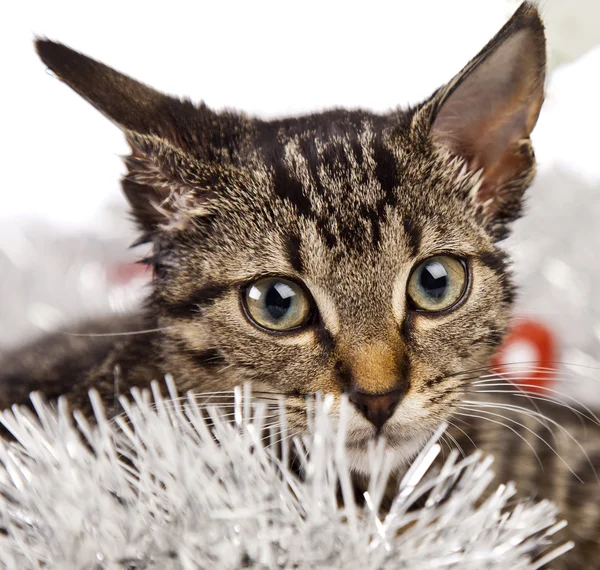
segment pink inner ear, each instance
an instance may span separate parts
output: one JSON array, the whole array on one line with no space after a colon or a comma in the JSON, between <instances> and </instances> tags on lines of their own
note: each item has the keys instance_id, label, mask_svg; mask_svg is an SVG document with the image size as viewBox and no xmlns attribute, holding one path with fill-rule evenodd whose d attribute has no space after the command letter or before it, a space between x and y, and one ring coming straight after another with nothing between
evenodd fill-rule
<instances>
[{"instance_id":1,"label":"pink inner ear","mask_svg":"<svg viewBox=\"0 0 600 570\"><path fill-rule=\"evenodd\" d=\"M506 39L489 54L473 61L463 73L453 80L454 86L441 107L432 126L432 135L435 142L446 147L452 152L467 159L472 169L484 168L484 178L502 171L502 165L509 166L512 161L506 161L506 155L517 141L528 138L537 118L543 97L544 64L540 59L535 38L530 29L522 29ZM506 177L511 173L504 173Z\"/></svg>"}]
</instances>

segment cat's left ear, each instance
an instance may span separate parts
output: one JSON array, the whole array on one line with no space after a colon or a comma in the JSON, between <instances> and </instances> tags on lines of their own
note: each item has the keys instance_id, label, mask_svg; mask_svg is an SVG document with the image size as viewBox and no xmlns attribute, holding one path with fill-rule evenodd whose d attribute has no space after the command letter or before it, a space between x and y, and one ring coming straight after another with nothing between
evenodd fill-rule
<instances>
[{"instance_id":1,"label":"cat's left ear","mask_svg":"<svg viewBox=\"0 0 600 570\"><path fill-rule=\"evenodd\" d=\"M523 3L501 30L463 70L433 97L430 132L434 143L447 149L452 155L464 158L470 170L482 170L481 185L473 198L487 228L494 238L501 239L508 234L506 224L519 216L523 192L531 182L535 169L535 160L529 137L536 123L544 97L544 85L546 62L546 49L544 28L537 10L530 3Z\"/></svg>"},{"instance_id":2,"label":"cat's left ear","mask_svg":"<svg viewBox=\"0 0 600 570\"><path fill-rule=\"evenodd\" d=\"M184 228L191 218L206 214L206 207L221 182L219 169L213 165L230 165L231 155L245 135L242 123L233 113L215 113L202 104L197 106L188 100L183 100L164 94L64 45L45 39L37 39L36 48L42 61L65 83L124 131L132 150L131 155L125 158L128 172L123 179L123 189L135 218L143 233L141 240L150 240L160 232Z\"/></svg>"}]
</instances>

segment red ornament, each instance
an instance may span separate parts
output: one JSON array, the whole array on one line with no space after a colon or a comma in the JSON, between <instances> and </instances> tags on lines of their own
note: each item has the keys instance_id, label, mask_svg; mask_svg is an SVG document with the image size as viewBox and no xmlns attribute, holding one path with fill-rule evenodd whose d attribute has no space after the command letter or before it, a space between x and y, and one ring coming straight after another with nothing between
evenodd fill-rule
<instances>
[{"instance_id":1,"label":"red ornament","mask_svg":"<svg viewBox=\"0 0 600 570\"><path fill-rule=\"evenodd\" d=\"M522 385L523 390L532 390L544 393L544 387L549 387L555 379L557 360L557 343L553 331L546 325L530 318L521 318L513 324L509 333L492 360L492 371L500 374L506 378Z\"/></svg>"}]
</instances>

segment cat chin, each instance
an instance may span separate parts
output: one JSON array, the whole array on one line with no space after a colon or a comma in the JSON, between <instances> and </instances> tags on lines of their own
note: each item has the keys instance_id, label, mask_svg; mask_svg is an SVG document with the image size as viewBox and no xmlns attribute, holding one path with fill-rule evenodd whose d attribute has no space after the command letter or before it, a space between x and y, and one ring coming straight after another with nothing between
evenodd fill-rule
<instances>
[{"instance_id":1,"label":"cat chin","mask_svg":"<svg viewBox=\"0 0 600 570\"><path fill-rule=\"evenodd\" d=\"M395 472L402 471L420 451L427 440L427 437L420 437L410 439L390 441L385 443L384 452L387 461L389 461L391 469ZM353 473L365 476L370 475L373 463L372 456L369 452L369 441L365 441L362 445L351 444L347 446L347 459L349 468Z\"/></svg>"},{"instance_id":2,"label":"cat chin","mask_svg":"<svg viewBox=\"0 0 600 570\"><path fill-rule=\"evenodd\" d=\"M392 470L396 472L402 470L415 458L437 426L431 423L431 419L427 417L419 403L407 398L402 406L384 426L381 435L385 443L384 452ZM348 465L355 474L369 475L373 463L372 454L368 451L376 446L379 437L374 426L359 413L352 409L349 417L346 444Z\"/></svg>"}]
</instances>

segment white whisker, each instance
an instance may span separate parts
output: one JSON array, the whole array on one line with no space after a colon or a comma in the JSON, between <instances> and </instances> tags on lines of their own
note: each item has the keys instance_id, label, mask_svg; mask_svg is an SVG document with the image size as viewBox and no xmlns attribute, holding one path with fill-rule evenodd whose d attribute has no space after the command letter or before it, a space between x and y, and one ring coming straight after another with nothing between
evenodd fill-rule
<instances>
[{"instance_id":1,"label":"white whisker","mask_svg":"<svg viewBox=\"0 0 600 570\"><path fill-rule=\"evenodd\" d=\"M507 383L503 382L489 383L485 384L479 383L472 383L476 386L483 386L486 388L505 388L509 389L513 386L519 388L530 388L527 393L535 394L541 396L534 391L539 390L546 392L550 392L558 397L547 400L551 402L569 409L575 413L584 417L596 425L600 426L600 420L592 410L581 401L569 395L546 386L542 386L535 384L528 384L520 382L511 381ZM563 398L570 400L583 409L589 416L584 414L575 408L563 402ZM540 396L536 399L542 399ZM502 390L498 392L503 392ZM510 392L504 391L506 393Z\"/></svg>"},{"instance_id":2,"label":"white whisker","mask_svg":"<svg viewBox=\"0 0 600 570\"><path fill-rule=\"evenodd\" d=\"M451 433L447 432L444 435L452 441L455 447L460 453L462 457L462 458L466 459L467 455L464 451L464 450L460 444L454 437ZM454 448L447 444L450 451ZM445 438L444 441L446 441Z\"/></svg>"},{"instance_id":3,"label":"white whisker","mask_svg":"<svg viewBox=\"0 0 600 570\"><path fill-rule=\"evenodd\" d=\"M142 334L147 334L169 330L175 327L171 326L169 327L163 327L151 329L148 329L137 331L115 332L111 333L84 333L64 332L60 333L67 336L80 337L103 337L124 336L128 336Z\"/></svg>"},{"instance_id":4,"label":"white whisker","mask_svg":"<svg viewBox=\"0 0 600 570\"><path fill-rule=\"evenodd\" d=\"M527 440L511 426L508 425L500 421L491 419L487 417L472 413L470 408L464 408L468 413L455 412L455 415L459 415L464 417L480 419L492 423L503 426L511 431L521 439L530 449L536 458L536 459L543 470L543 466L539 457L535 450ZM480 411L484 413L492 414L491 412ZM502 417L497 414L493 414L497 416ZM464 409L461 406L460 409Z\"/></svg>"},{"instance_id":5,"label":"white whisker","mask_svg":"<svg viewBox=\"0 0 600 570\"><path fill-rule=\"evenodd\" d=\"M478 447L473 440L468 434L466 431L461 428L455 423L448 419L444 420L452 427L455 429L459 430L470 442L473 446L473 447L477 451Z\"/></svg>"},{"instance_id":6,"label":"white whisker","mask_svg":"<svg viewBox=\"0 0 600 570\"><path fill-rule=\"evenodd\" d=\"M533 430L524 424L512 418L496 413L481 409L482 403L478 402L466 403L466 406L461 406L461 409L474 410L480 413L488 414L505 420L513 423L524 429L547 446L561 461L570 472L575 477L581 482L583 482L564 459L560 453L547 441ZM518 407L518 411L527 412L527 415L538 421L544 425L540 419L535 417L535 413L530 410L517 406L511 407L510 405L504 406L491 403L484 403L483 407L498 409L509 411L515 411ZM535 451L534 452L543 472L544 467ZM530 448L533 450L532 446L527 442ZM575 439L573 438L576 443L581 447Z\"/></svg>"},{"instance_id":7,"label":"white whisker","mask_svg":"<svg viewBox=\"0 0 600 570\"><path fill-rule=\"evenodd\" d=\"M549 417L539 412L535 412L521 406L509 404L498 404L491 402L486 402L482 404L478 403L478 405L482 405L489 408L503 409L509 411L515 411L536 419L550 431L555 439L554 432L547 426L545 422L548 422L555 426L565 434L581 451L586 458L588 463L592 469L597 480L599 480L594 466L588 454L580 442L563 425Z\"/></svg>"}]
</instances>

